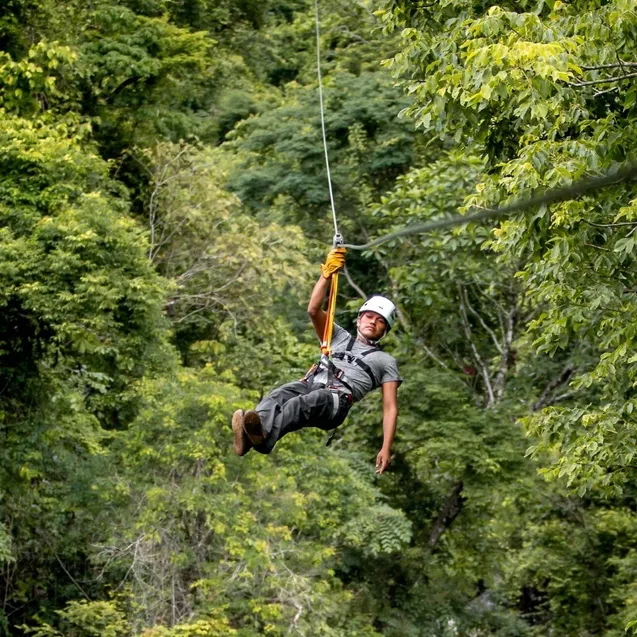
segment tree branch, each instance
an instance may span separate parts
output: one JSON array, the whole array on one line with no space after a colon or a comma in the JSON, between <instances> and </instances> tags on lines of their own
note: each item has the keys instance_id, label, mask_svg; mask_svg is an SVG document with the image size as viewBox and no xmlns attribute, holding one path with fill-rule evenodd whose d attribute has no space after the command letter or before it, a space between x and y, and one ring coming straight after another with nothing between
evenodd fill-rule
<instances>
[{"instance_id":1,"label":"tree branch","mask_svg":"<svg viewBox=\"0 0 637 637\"><path fill-rule=\"evenodd\" d=\"M348 283L354 290L362 299L367 299L368 297L362 289L354 282L349 273L347 266L344 266L342 271Z\"/></svg>"},{"instance_id":2,"label":"tree branch","mask_svg":"<svg viewBox=\"0 0 637 637\"><path fill-rule=\"evenodd\" d=\"M426 354L428 356L438 364L446 370L450 371L449 366L441 359L425 344L421 341L418 340L417 343L422 347Z\"/></svg>"},{"instance_id":3,"label":"tree branch","mask_svg":"<svg viewBox=\"0 0 637 637\"><path fill-rule=\"evenodd\" d=\"M472 306L469 302L468 295L465 287L459 285L459 290L463 297L465 305L469 312L475 316L478 320L480 324L490 336L498 352L501 354L503 353L503 347L500 343L495 333L486 323L482 317Z\"/></svg>"},{"instance_id":4,"label":"tree branch","mask_svg":"<svg viewBox=\"0 0 637 637\"><path fill-rule=\"evenodd\" d=\"M91 601L89 597L80 585L66 568L57 553L54 553L55 557L64 572L78 589L87 601Z\"/></svg>"},{"instance_id":5,"label":"tree branch","mask_svg":"<svg viewBox=\"0 0 637 637\"><path fill-rule=\"evenodd\" d=\"M460 303L459 308L465 334L467 339L479 372L485 383L485 387L487 394L486 407L488 408L495 404L495 399L488 368L486 364L481 357L473 340L472 332L464 304L461 286L457 284L458 290L460 297Z\"/></svg>"},{"instance_id":6,"label":"tree branch","mask_svg":"<svg viewBox=\"0 0 637 637\"><path fill-rule=\"evenodd\" d=\"M607 89L602 90L594 93L594 97L596 97L619 90L619 86L614 86Z\"/></svg>"},{"instance_id":7,"label":"tree branch","mask_svg":"<svg viewBox=\"0 0 637 637\"><path fill-rule=\"evenodd\" d=\"M575 369L572 363L568 363L564 368L560 374L549 382L538 399L531 405L531 412L536 412L552 404L556 399L554 393L557 388L569 382L573 374ZM566 398L566 395L562 395L559 399L562 400Z\"/></svg>"},{"instance_id":8,"label":"tree branch","mask_svg":"<svg viewBox=\"0 0 637 637\"><path fill-rule=\"evenodd\" d=\"M611 252L611 250L607 248L601 247L603 246L598 246L594 244L585 242L584 244L585 246L600 250L601 251Z\"/></svg>"},{"instance_id":9,"label":"tree branch","mask_svg":"<svg viewBox=\"0 0 637 637\"><path fill-rule=\"evenodd\" d=\"M621 76L604 78L596 80L585 81L581 82L567 82L570 86L580 87L593 85L607 83L617 82L623 80L632 78L637 76L637 72L632 73L628 73Z\"/></svg>"},{"instance_id":10,"label":"tree branch","mask_svg":"<svg viewBox=\"0 0 637 637\"><path fill-rule=\"evenodd\" d=\"M591 226L596 227L604 228L611 227L633 226L637 226L637 222L619 222L604 224L597 223L589 221L585 219L582 219L585 223Z\"/></svg>"},{"instance_id":11,"label":"tree branch","mask_svg":"<svg viewBox=\"0 0 637 637\"><path fill-rule=\"evenodd\" d=\"M462 496L463 486L462 480L458 480L455 484L446 502L433 525L429 535L428 547L431 552L434 549L443 533L448 529L460 513L462 509L464 500Z\"/></svg>"},{"instance_id":12,"label":"tree branch","mask_svg":"<svg viewBox=\"0 0 637 637\"><path fill-rule=\"evenodd\" d=\"M500 365L494 383L495 392L498 400L502 399L504 392L506 374L510 366L511 350L513 342L518 313L517 300L514 296L512 299L512 305L506 317L506 331L503 335L503 348L501 354Z\"/></svg>"},{"instance_id":13,"label":"tree branch","mask_svg":"<svg viewBox=\"0 0 637 637\"><path fill-rule=\"evenodd\" d=\"M603 64L592 66L588 66L580 65L581 70L591 71L605 69L617 68L630 67L637 67L637 62L623 62L622 61L615 63Z\"/></svg>"}]
</instances>

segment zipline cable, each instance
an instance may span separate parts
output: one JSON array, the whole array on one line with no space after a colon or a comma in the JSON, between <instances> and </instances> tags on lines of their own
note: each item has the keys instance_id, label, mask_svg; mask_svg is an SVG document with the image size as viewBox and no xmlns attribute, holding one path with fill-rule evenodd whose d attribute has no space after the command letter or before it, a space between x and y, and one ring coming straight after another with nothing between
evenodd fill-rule
<instances>
[{"instance_id":1,"label":"zipline cable","mask_svg":"<svg viewBox=\"0 0 637 637\"><path fill-rule=\"evenodd\" d=\"M328 153L324 112L321 66L320 41L319 9L318 0L315 0L315 20L316 42L317 70L319 94L320 117L321 121L322 135L326 168L331 207L334 228L335 244L336 238L340 236L338 229L337 219L333 193Z\"/></svg>"},{"instance_id":2,"label":"zipline cable","mask_svg":"<svg viewBox=\"0 0 637 637\"><path fill-rule=\"evenodd\" d=\"M322 83L320 43L320 21L318 0L314 0L315 12L316 52L320 113L322 136L327 177L334 229L333 248L343 244L343 239L339 232L331 178L326 132ZM327 316L321 347L322 357L329 360L331 356L331 346L338 288L338 272L334 272L331 277Z\"/></svg>"},{"instance_id":3,"label":"zipline cable","mask_svg":"<svg viewBox=\"0 0 637 637\"><path fill-rule=\"evenodd\" d=\"M615 184L625 180L637 178L637 164L628 164L600 176L584 178L566 187L551 189L540 195L526 199L519 200L497 209L480 209L473 207L468 210L480 210L478 212L464 216L456 216L413 225L385 235L361 245L343 244L345 248L356 250L366 250L397 238L414 234L423 234L444 228L460 226L473 222L478 222L488 219L497 219L538 206L573 199L583 194Z\"/></svg>"}]
</instances>

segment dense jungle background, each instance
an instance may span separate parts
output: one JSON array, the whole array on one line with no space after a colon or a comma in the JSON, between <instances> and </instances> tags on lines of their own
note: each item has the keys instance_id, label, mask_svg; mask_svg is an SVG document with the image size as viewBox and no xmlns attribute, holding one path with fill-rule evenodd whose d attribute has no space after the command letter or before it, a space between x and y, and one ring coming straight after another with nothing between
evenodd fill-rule
<instances>
[{"instance_id":1,"label":"dense jungle background","mask_svg":"<svg viewBox=\"0 0 637 637\"><path fill-rule=\"evenodd\" d=\"M380 395L358 404L330 449L322 432L308 430L286 438L269 458L252 452L240 459L231 452L230 417L277 384L300 376L316 357L317 345L304 308L332 236L318 105L313 1L297 0L3 0L0 17L0 635L44 637L241 637L297 635L311 637L620 637L637 625L637 201L630 181L505 220L407 237L364 252L349 251L337 321L351 329L362 297L375 291L395 298L401 319L385 345L401 366L400 413L394 460L387 474L375 476L372 464L382 442ZM524 0L496 3L473 0L320 0L327 135L341 229L348 243L360 243L412 223L500 205L632 162L637 142L637 7L632 0Z\"/></svg>"}]
</instances>

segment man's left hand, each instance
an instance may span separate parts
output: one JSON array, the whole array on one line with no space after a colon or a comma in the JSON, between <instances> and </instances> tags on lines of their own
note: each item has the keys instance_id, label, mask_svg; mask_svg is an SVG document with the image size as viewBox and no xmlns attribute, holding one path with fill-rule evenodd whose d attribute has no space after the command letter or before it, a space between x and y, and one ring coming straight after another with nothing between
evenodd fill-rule
<instances>
[{"instance_id":1,"label":"man's left hand","mask_svg":"<svg viewBox=\"0 0 637 637\"><path fill-rule=\"evenodd\" d=\"M390 450L381 449L377 456L376 461L375 470L376 474L381 474L385 471L388 466L390 462Z\"/></svg>"},{"instance_id":2,"label":"man's left hand","mask_svg":"<svg viewBox=\"0 0 637 637\"><path fill-rule=\"evenodd\" d=\"M324 278L329 279L336 272L343 268L345 263L345 255L347 251L345 247L339 246L331 250L327 256L325 264L321 264L321 271Z\"/></svg>"}]
</instances>

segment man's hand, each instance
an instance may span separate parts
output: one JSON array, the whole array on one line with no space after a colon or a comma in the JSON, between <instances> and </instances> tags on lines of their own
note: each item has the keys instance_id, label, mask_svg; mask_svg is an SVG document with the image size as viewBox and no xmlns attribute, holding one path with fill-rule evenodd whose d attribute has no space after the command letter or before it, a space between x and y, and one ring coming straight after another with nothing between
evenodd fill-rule
<instances>
[{"instance_id":1,"label":"man's hand","mask_svg":"<svg viewBox=\"0 0 637 637\"><path fill-rule=\"evenodd\" d=\"M376 474L381 474L385 471L388 466L390 462L390 451L383 448L378 454L376 460L375 470Z\"/></svg>"},{"instance_id":2,"label":"man's hand","mask_svg":"<svg viewBox=\"0 0 637 637\"><path fill-rule=\"evenodd\" d=\"M326 259L325 263L321 265L321 271L324 278L329 279L333 274L341 269L345 263L346 248L342 247L338 247L331 250Z\"/></svg>"}]
</instances>

